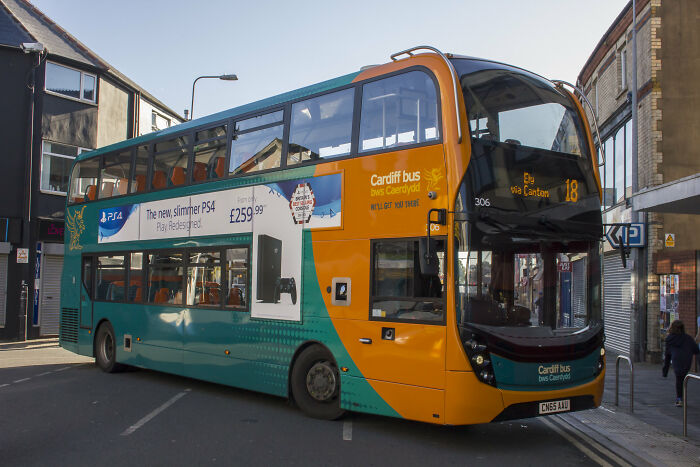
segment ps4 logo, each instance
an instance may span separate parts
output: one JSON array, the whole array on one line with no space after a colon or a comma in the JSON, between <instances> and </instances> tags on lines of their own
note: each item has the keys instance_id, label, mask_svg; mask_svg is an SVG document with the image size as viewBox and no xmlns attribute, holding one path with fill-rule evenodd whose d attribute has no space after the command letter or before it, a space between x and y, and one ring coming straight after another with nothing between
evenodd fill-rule
<instances>
[{"instance_id":1,"label":"ps4 logo","mask_svg":"<svg viewBox=\"0 0 700 467\"><path fill-rule=\"evenodd\" d=\"M102 211L102 216L100 220L100 223L105 223L110 221L121 220L123 219L123 215L122 211L110 212L108 212Z\"/></svg>"}]
</instances>

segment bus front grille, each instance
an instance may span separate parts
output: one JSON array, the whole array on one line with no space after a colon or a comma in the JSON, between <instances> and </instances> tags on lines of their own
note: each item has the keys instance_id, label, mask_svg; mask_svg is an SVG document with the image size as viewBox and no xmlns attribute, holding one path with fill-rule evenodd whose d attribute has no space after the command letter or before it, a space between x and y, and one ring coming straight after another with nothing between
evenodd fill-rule
<instances>
[{"instance_id":1,"label":"bus front grille","mask_svg":"<svg viewBox=\"0 0 700 467\"><path fill-rule=\"evenodd\" d=\"M60 328L60 332L59 336L61 341L76 343L78 342L78 334L79 324L78 309L74 308L62 308L61 311Z\"/></svg>"}]
</instances>

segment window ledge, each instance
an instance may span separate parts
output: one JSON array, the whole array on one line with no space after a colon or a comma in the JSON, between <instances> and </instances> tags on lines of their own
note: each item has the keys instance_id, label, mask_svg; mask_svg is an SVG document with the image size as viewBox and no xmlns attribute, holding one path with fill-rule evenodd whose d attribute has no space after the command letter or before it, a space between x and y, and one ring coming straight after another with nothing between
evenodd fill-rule
<instances>
[{"instance_id":1,"label":"window ledge","mask_svg":"<svg viewBox=\"0 0 700 467\"><path fill-rule=\"evenodd\" d=\"M44 89L44 91L46 94L62 98L76 102L79 102L88 105L92 106L97 107L98 105L96 101L92 101L76 98L59 93Z\"/></svg>"},{"instance_id":2,"label":"window ledge","mask_svg":"<svg viewBox=\"0 0 700 467\"><path fill-rule=\"evenodd\" d=\"M63 196L63 197L67 196L67 193L65 192L53 191L44 189L40 189L40 192L43 194L58 196Z\"/></svg>"}]
</instances>

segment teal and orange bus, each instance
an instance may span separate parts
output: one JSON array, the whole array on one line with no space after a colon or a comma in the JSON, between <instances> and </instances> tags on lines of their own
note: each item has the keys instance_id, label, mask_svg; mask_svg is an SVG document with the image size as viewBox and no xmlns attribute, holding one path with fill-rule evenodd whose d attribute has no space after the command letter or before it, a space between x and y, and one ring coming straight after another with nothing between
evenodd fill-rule
<instances>
[{"instance_id":1,"label":"teal and orange bus","mask_svg":"<svg viewBox=\"0 0 700 467\"><path fill-rule=\"evenodd\" d=\"M111 373L126 364L290 398L310 416L333 420L349 410L449 425L480 423L586 409L600 405L605 367L601 310L601 192L593 141L581 105L572 91L528 71L494 61L444 54L431 47L418 47L393 55L390 62L79 155L73 167L66 209L67 234L62 282L60 346L76 353L95 357L98 366Z\"/></svg>"}]
</instances>

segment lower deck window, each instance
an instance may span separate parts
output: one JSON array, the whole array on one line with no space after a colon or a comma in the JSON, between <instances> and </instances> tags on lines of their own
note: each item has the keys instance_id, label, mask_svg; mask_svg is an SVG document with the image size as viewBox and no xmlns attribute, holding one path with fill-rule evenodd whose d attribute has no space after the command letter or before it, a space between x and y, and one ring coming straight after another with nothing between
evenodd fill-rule
<instances>
[{"instance_id":1,"label":"lower deck window","mask_svg":"<svg viewBox=\"0 0 700 467\"><path fill-rule=\"evenodd\" d=\"M445 248L443 240L437 240L433 246L437 255L439 273L436 275L424 274L421 269L419 241L415 239L399 240L383 240L374 242L372 248L372 292L370 317L377 320L442 322L444 318L444 274Z\"/></svg>"}]
</instances>

